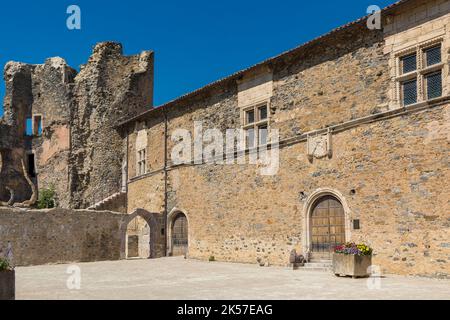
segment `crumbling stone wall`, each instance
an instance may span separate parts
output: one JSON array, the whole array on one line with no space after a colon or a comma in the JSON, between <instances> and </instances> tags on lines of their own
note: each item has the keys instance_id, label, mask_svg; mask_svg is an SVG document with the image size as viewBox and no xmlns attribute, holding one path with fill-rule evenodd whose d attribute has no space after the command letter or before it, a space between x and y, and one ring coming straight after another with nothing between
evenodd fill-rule
<instances>
[{"instance_id":1,"label":"crumbling stone wall","mask_svg":"<svg viewBox=\"0 0 450 320\"><path fill-rule=\"evenodd\" d=\"M122 55L122 45L115 43L100 43L95 47L92 55L75 79L74 94L76 98L74 102L75 114L72 131L72 152L70 161L71 167L70 174L71 178L70 192L73 196L72 205L76 207L85 207L95 201L101 200L98 195L105 197L120 190L122 174L122 162L124 158L123 147L123 139L113 127L120 121L131 117L151 107L153 100L153 52L143 52L139 55L127 57Z\"/></svg>"},{"instance_id":2,"label":"crumbling stone wall","mask_svg":"<svg viewBox=\"0 0 450 320\"><path fill-rule=\"evenodd\" d=\"M34 134L31 138L31 145L26 147L28 152L33 152L35 156L35 165L37 176L34 180L39 189L54 187L57 195L59 205L66 208L70 206L69 179L69 159L71 151L70 135L73 112L73 97L72 89L76 71L68 66L62 58L48 58L43 65L36 65L31 76L33 102L28 111L30 117L40 116L42 123L42 135Z\"/></svg>"},{"instance_id":3,"label":"crumbling stone wall","mask_svg":"<svg viewBox=\"0 0 450 320\"><path fill-rule=\"evenodd\" d=\"M109 260L116 260L121 259L121 250L123 250L128 215L105 211L96 212L81 210L58 209L44 210L22 210L7 208L0 208L0 248L4 250L10 241L13 249L14 264L19 266L44 264Z\"/></svg>"},{"instance_id":4,"label":"crumbling stone wall","mask_svg":"<svg viewBox=\"0 0 450 320\"><path fill-rule=\"evenodd\" d=\"M6 187L13 188L17 202L30 198L31 190L23 175L21 164L23 158L27 164L27 155L34 152L37 177L33 179L38 188L55 187L58 198L58 202L61 207L85 208L120 190L122 175L122 164L125 154L123 146L123 139L113 127L121 120L132 117L152 106L153 96L153 53L148 51L134 56L123 56L121 44L106 42L97 44L87 64L83 66L78 74L60 58L51 58L41 65L30 65L22 63L10 62L5 67L6 94L4 103L5 115L0 121L0 151L2 158L2 168L0 174L0 201L7 201L9 197ZM42 116L42 135L26 136L25 131L26 118L37 115Z\"/></svg>"},{"instance_id":5,"label":"crumbling stone wall","mask_svg":"<svg viewBox=\"0 0 450 320\"><path fill-rule=\"evenodd\" d=\"M26 144L30 144L30 140L25 137L25 127L26 117L30 114L30 109L33 99L31 91L31 75L34 69L34 66L16 62L10 62L5 65L4 72L4 76L6 88L6 93L4 99L4 115L0 124L0 153L2 160L2 164L0 174L0 201L8 201L10 195L6 188L7 186L15 191L15 197L17 201L22 201L28 199L31 195L31 190L23 175L21 164L21 160L25 158L26 154Z\"/></svg>"}]
</instances>

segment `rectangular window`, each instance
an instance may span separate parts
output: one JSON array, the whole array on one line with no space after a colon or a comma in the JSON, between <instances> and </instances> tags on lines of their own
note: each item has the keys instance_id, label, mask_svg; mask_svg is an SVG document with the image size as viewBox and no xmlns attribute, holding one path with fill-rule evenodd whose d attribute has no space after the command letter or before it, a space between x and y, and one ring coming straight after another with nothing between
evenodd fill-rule
<instances>
[{"instance_id":1,"label":"rectangular window","mask_svg":"<svg viewBox=\"0 0 450 320\"><path fill-rule=\"evenodd\" d=\"M255 115L254 110L248 110L250 111L246 111L246 124L251 124L255 122Z\"/></svg>"},{"instance_id":2,"label":"rectangular window","mask_svg":"<svg viewBox=\"0 0 450 320\"><path fill-rule=\"evenodd\" d=\"M249 108L243 111L244 116L243 125L243 129L245 130L246 138L246 148L254 148L260 145L264 145L268 143L268 104L260 104Z\"/></svg>"},{"instance_id":3,"label":"rectangular window","mask_svg":"<svg viewBox=\"0 0 450 320\"><path fill-rule=\"evenodd\" d=\"M254 148L255 146L255 130L252 128L246 130L246 146L249 148Z\"/></svg>"},{"instance_id":4,"label":"rectangular window","mask_svg":"<svg viewBox=\"0 0 450 320\"><path fill-rule=\"evenodd\" d=\"M427 94L427 98L430 99L436 98L442 96L442 73L441 71L426 75L425 78Z\"/></svg>"},{"instance_id":5,"label":"rectangular window","mask_svg":"<svg viewBox=\"0 0 450 320\"><path fill-rule=\"evenodd\" d=\"M415 78L414 80L405 82L402 85L403 91L402 89L403 95L403 103L404 105L408 105L413 104L417 102L417 81Z\"/></svg>"},{"instance_id":6,"label":"rectangular window","mask_svg":"<svg viewBox=\"0 0 450 320\"><path fill-rule=\"evenodd\" d=\"M397 57L400 67L397 76L397 81L400 89L397 98L403 106L406 106L436 98L442 96L443 92L443 82L442 77L443 73L442 54L442 43L437 43L431 46L419 45L410 50L415 49L415 53Z\"/></svg>"},{"instance_id":7,"label":"rectangular window","mask_svg":"<svg viewBox=\"0 0 450 320\"><path fill-rule=\"evenodd\" d=\"M258 108L259 114L259 118L260 120L264 120L267 119L267 106L265 105L263 106Z\"/></svg>"},{"instance_id":8,"label":"rectangular window","mask_svg":"<svg viewBox=\"0 0 450 320\"><path fill-rule=\"evenodd\" d=\"M42 116L40 115L34 115L33 118L33 135L38 136L42 135Z\"/></svg>"},{"instance_id":9,"label":"rectangular window","mask_svg":"<svg viewBox=\"0 0 450 320\"><path fill-rule=\"evenodd\" d=\"M417 68L417 57L416 53L409 55L401 58L402 73L405 74L416 70Z\"/></svg>"},{"instance_id":10,"label":"rectangular window","mask_svg":"<svg viewBox=\"0 0 450 320\"><path fill-rule=\"evenodd\" d=\"M146 173L147 172L146 165L146 149L143 149L138 151L138 160L137 164L138 168L137 169L138 175L142 175Z\"/></svg>"},{"instance_id":11,"label":"rectangular window","mask_svg":"<svg viewBox=\"0 0 450 320\"><path fill-rule=\"evenodd\" d=\"M441 62L441 45L424 50L424 52L426 64L427 67L430 66L437 64Z\"/></svg>"},{"instance_id":12,"label":"rectangular window","mask_svg":"<svg viewBox=\"0 0 450 320\"><path fill-rule=\"evenodd\" d=\"M259 145L266 145L268 142L268 128L266 123L265 125L258 126L259 132Z\"/></svg>"}]
</instances>

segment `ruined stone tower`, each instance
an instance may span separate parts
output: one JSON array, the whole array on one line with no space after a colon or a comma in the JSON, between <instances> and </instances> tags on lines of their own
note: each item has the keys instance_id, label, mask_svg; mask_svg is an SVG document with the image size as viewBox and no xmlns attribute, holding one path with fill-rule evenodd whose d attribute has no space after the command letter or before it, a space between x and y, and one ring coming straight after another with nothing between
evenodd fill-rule
<instances>
[{"instance_id":1,"label":"ruined stone tower","mask_svg":"<svg viewBox=\"0 0 450 320\"><path fill-rule=\"evenodd\" d=\"M125 150L120 136L113 127L118 121L132 117L148 108L152 107L153 97L153 53L148 51L132 56L123 56L121 44L110 42L96 44L90 59L77 74L62 58L51 58L41 65L32 65L15 62L6 63L4 74L6 85L6 93L4 103L5 115L0 120L0 145L1 161L0 184L0 201L7 201L11 197L8 188L13 189L15 201L22 201L30 197L31 189L24 176L21 163L23 159L30 177L39 190L54 185L60 206L80 208L89 206L100 197L119 191Z\"/></svg>"}]
</instances>

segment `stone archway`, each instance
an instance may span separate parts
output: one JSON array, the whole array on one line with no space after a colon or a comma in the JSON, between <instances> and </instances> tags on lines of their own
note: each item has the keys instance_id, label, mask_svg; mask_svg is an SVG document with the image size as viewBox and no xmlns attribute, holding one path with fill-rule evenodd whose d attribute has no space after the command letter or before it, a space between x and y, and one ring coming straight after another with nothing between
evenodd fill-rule
<instances>
[{"instance_id":1,"label":"stone archway","mask_svg":"<svg viewBox=\"0 0 450 320\"><path fill-rule=\"evenodd\" d=\"M129 214L121 227L120 236L121 234L121 259L134 258L156 258L155 246L155 242L157 238L158 226L156 217L158 213L152 213L143 209L136 209L133 213ZM139 229L137 232L130 232L130 225L137 221L140 221L141 225L138 225ZM128 252L131 248L134 252ZM134 246L129 242L134 242Z\"/></svg>"},{"instance_id":2,"label":"stone archway","mask_svg":"<svg viewBox=\"0 0 450 320\"><path fill-rule=\"evenodd\" d=\"M167 254L170 256L177 255L181 255L188 256L189 242L189 219L186 211L175 208L172 209L167 218L167 229L168 233L167 242Z\"/></svg>"},{"instance_id":3,"label":"stone archway","mask_svg":"<svg viewBox=\"0 0 450 320\"><path fill-rule=\"evenodd\" d=\"M312 222L313 212L321 202L323 200L331 200L334 204L339 203L342 207L344 219L343 225L345 230L344 233L345 238L344 241L349 241L351 238L351 212L344 196L337 190L330 188L320 188L313 192L306 200L303 210L303 223L302 244L304 256L309 260L311 256L312 249Z\"/></svg>"}]
</instances>

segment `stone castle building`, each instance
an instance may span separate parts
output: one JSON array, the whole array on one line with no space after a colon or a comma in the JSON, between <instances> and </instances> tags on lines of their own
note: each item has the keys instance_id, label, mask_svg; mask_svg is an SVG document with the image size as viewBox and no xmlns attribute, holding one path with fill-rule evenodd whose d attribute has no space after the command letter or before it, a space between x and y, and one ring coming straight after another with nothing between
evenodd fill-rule
<instances>
[{"instance_id":1,"label":"stone castle building","mask_svg":"<svg viewBox=\"0 0 450 320\"><path fill-rule=\"evenodd\" d=\"M62 58L50 58L42 65L31 65L15 62L6 63L4 74L6 85L6 95L4 101L4 117L0 121L0 149L3 165L0 175L0 200L8 199L10 195L4 187L8 186L14 190L16 201L22 201L30 198L32 191L25 179L20 165L23 158L30 177L39 189L53 185L56 190L60 207L85 207L99 197L120 190L122 161L125 153L119 133L114 129L114 125L121 119L134 116L153 104L153 52L143 52L139 55L128 57L123 56L121 44L101 43L96 46L87 64L82 66L79 73L69 67Z\"/></svg>"},{"instance_id":2,"label":"stone castle building","mask_svg":"<svg viewBox=\"0 0 450 320\"><path fill-rule=\"evenodd\" d=\"M152 106L153 54L146 51L137 56L123 57L119 44L103 43L97 45L89 61L78 74L58 58L49 59L44 65L34 66L9 62L5 68L6 93L4 118L0 121L2 168L0 175L0 200L7 203L12 189L18 202L31 198L32 188L25 177L30 175L37 189L54 184L60 207L119 211L136 215L128 228L127 244L128 256L153 257L184 254L191 258L282 265L287 264L293 248L310 260L327 260L334 245L347 241L365 242L374 248L373 262L385 272L434 276L450 276L450 152L450 69L450 0L402 0L381 11L381 29L368 28L366 17L343 26L307 43L157 107ZM278 160L271 175L261 171L267 165L263 158L252 162L255 151L265 149ZM246 138L230 137L237 145L228 149L226 129L242 129ZM25 135L27 119L32 123L32 136ZM21 159L26 159L26 174L21 167ZM237 148L239 141L245 143L244 150ZM177 161L181 152L186 161Z\"/></svg>"}]
</instances>

